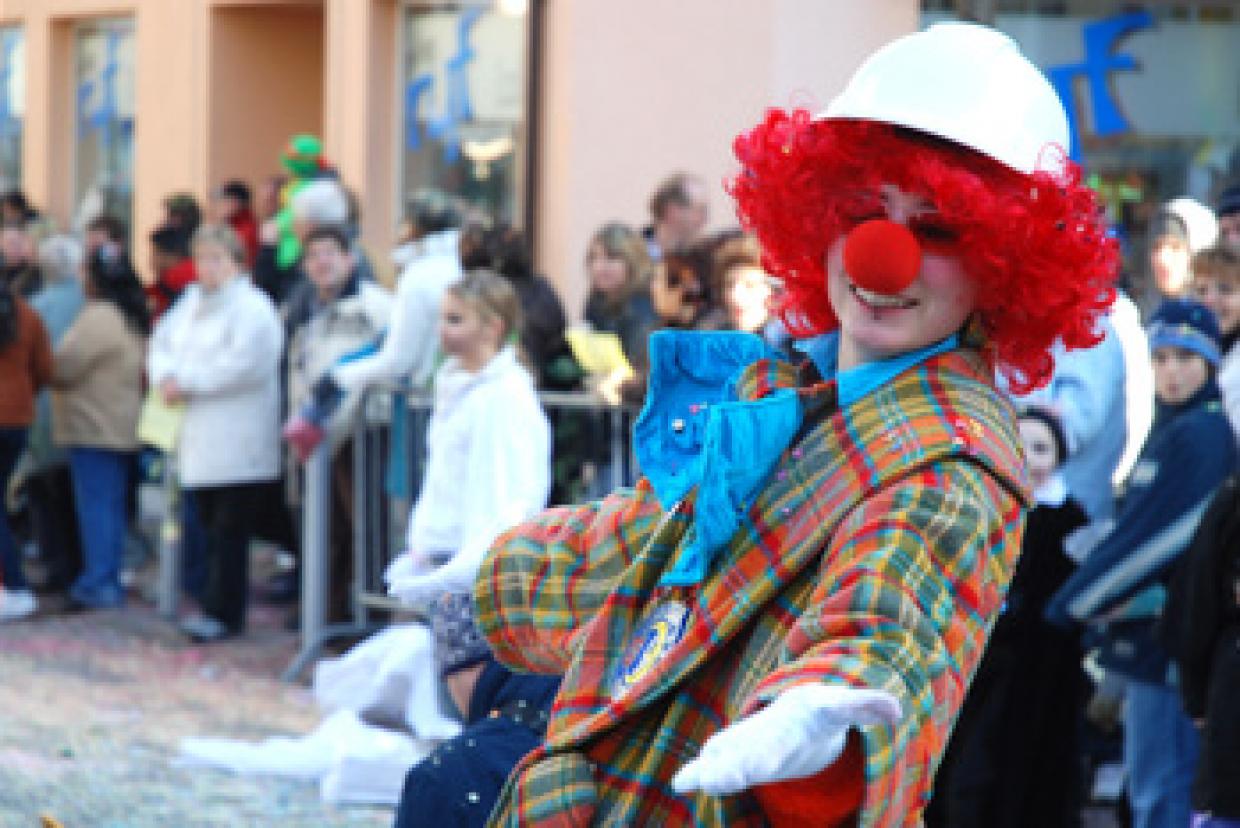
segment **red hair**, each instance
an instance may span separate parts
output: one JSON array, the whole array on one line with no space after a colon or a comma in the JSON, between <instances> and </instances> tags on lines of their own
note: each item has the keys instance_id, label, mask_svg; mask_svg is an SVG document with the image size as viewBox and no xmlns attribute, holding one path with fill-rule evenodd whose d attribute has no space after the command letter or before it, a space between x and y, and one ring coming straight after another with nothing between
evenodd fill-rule
<instances>
[{"instance_id":1,"label":"red hair","mask_svg":"<svg viewBox=\"0 0 1240 828\"><path fill-rule=\"evenodd\" d=\"M800 337L826 332L839 325L827 299L825 261L828 248L862 219L872 215L874 205L865 203L886 183L931 200L937 211L934 222L950 228L950 242L931 232L919 239L927 249L949 245L977 286L976 316L986 337L988 355L1018 394L1045 384L1054 369L1050 351L1057 339L1069 348L1089 347L1100 340L1094 325L1112 302L1119 263L1117 244L1109 237L1093 192L1082 185L1079 167L1063 159L1061 172L1039 171L1027 177L958 144L885 124L862 121L814 121L803 108L789 112L772 109L762 123L735 139L734 149L742 170L728 185L743 225L760 238L765 268L783 281L786 291L777 308L791 330Z\"/></svg>"}]
</instances>

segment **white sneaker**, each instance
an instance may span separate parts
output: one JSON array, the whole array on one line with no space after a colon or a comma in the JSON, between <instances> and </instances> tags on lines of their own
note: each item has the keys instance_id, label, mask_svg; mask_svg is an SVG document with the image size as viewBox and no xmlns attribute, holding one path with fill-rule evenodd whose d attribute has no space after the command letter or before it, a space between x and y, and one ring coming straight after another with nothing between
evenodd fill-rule
<instances>
[{"instance_id":1,"label":"white sneaker","mask_svg":"<svg viewBox=\"0 0 1240 828\"><path fill-rule=\"evenodd\" d=\"M29 590L6 590L0 586L0 621L15 620L26 618L35 613L37 606L37 601L33 592Z\"/></svg>"}]
</instances>

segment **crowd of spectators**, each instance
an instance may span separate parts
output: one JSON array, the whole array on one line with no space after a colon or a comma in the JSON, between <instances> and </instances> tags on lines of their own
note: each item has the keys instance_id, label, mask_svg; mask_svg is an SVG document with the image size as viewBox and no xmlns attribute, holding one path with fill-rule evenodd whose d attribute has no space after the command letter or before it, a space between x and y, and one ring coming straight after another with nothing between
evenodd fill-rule
<instances>
[{"instance_id":1,"label":"crowd of spectators","mask_svg":"<svg viewBox=\"0 0 1240 828\"><path fill-rule=\"evenodd\" d=\"M203 208L190 193L169 194L161 223L140 242L114 217L98 215L78 237L61 232L18 192L0 200L0 569L0 621L37 615L37 592L64 593L68 610L113 609L128 599L122 569L133 534L136 483L155 452L138 441L139 421L153 405L179 412L177 474L185 591L195 600L179 627L194 642L214 642L244 633L250 590L271 598L296 599L296 568L277 583L250 585L249 549L258 537L296 555L301 465L318 450L331 460L330 618L348 617L354 591L354 422L369 413L367 390L397 384L433 398L425 458L413 458L392 417L389 461L426 469L402 554L386 573L395 593L432 609L440 669L469 723L485 715L470 697L476 685L493 695L522 684L477 649L461 599L488 544L505 526L547 505L602 494L609 472L610 419L539 409L538 390L592 394L599 406L643 404L649 337L661 328L747 332L791 356L797 347L777 313L780 286L765 274L756 241L738 229L708 232L707 184L681 172L655 187L646 226L602 220L579 257L588 288L584 307L569 312L534 263L523 232L435 190L420 191L409 200L388 286L361 241L356 203L312 136L297 136L284 152L282 175L263 182L257 205L246 182L224 181ZM1166 203L1152 223L1145 281L1125 279L1092 349L1059 353L1050 385L1015 401L1035 493L1021 564L943 766L928 825L1068 825L1089 795L1089 770L1111 758L1122 763L1135 826L1187 826L1190 808L1240 820L1235 782L1240 766L1234 697L1240 690L1240 520L1237 516L1237 436L1240 432L1240 186L1231 186L1213 208L1184 197ZM593 372L571 345L570 316L597 334L613 334L628 365ZM523 704L546 707L549 686L521 689ZM436 790L433 779L410 778L409 790ZM43 581L32 585L26 571L37 560Z\"/></svg>"}]
</instances>

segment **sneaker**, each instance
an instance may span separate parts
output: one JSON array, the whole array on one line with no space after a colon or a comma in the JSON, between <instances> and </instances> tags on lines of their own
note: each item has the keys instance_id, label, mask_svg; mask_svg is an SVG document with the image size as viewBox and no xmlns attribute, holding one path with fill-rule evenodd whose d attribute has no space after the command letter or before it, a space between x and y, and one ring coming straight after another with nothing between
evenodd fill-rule
<instances>
[{"instance_id":1,"label":"sneaker","mask_svg":"<svg viewBox=\"0 0 1240 828\"><path fill-rule=\"evenodd\" d=\"M233 636L238 633L217 619L204 614L198 614L183 619L179 625L180 631L197 643L213 643Z\"/></svg>"},{"instance_id":2,"label":"sneaker","mask_svg":"<svg viewBox=\"0 0 1240 828\"><path fill-rule=\"evenodd\" d=\"M0 587L0 621L16 620L26 618L34 614L37 609L37 601L33 592L28 589L20 590L7 590Z\"/></svg>"}]
</instances>

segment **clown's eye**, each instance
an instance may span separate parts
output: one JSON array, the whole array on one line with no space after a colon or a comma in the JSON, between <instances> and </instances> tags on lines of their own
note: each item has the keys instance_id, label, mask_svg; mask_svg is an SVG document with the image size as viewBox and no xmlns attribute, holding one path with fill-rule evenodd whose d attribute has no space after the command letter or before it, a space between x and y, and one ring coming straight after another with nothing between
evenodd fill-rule
<instances>
[{"instance_id":1,"label":"clown's eye","mask_svg":"<svg viewBox=\"0 0 1240 828\"><path fill-rule=\"evenodd\" d=\"M841 216L846 227L850 228L871 220L886 218L886 212L879 206L868 207L863 205L858 205L851 207L847 207L841 210Z\"/></svg>"},{"instance_id":2,"label":"clown's eye","mask_svg":"<svg viewBox=\"0 0 1240 828\"><path fill-rule=\"evenodd\" d=\"M851 227L872 219L885 218L886 214L883 203L876 195L866 192L860 192L847 195L842 199L839 208L839 215L846 226Z\"/></svg>"},{"instance_id":3,"label":"clown's eye","mask_svg":"<svg viewBox=\"0 0 1240 828\"><path fill-rule=\"evenodd\" d=\"M959 240L960 234L959 230L941 219L931 218L919 218L909 222L909 227L922 241L930 244L949 245Z\"/></svg>"}]
</instances>

